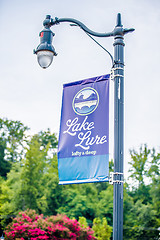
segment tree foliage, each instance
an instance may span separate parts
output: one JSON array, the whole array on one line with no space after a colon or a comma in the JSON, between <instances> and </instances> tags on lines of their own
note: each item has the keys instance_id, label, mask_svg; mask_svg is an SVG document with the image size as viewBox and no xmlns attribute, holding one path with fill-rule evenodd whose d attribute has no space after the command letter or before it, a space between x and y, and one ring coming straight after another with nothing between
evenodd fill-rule
<instances>
[{"instance_id":1,"label":"tree foliage","mask_svg":"<svg viewBox=\"0 0 160 240\"><path fill-rule=\"evenodd\" d=\"M145 145L141 145L139 152L134 149L130 150L131 160L129 163L130 165L129 174L130 172L130 177L133 181L133 182L138 184L138 187L142 186L140 185L145 185L145 181L148 180L152 182L158 178L160 170L160 153L156 153L156 151L153 147L153 149L149 149L146 144Z\"/></svg>"},{"instance_id":2,"label":"tree foliage","mask_svg":"<svg viewBox=\"0 0 160 240\"><path fill-rule=\"evenodd\" d=\"M95 218L93 221L93 228L92 228L94 231L94 235L97 239L98 240L109 240L111 236L112 228L112 227L108 225L106 218L103 218L102 220L99 218Z\"/></svg>"},{"instance_id":3,"label":"tree foliage","mask_svg":"<svg viewBox=\"0 0 160 240\"><path fill-rule=\"evenodd\" d=\"M158 228L160 225L160 220L159 222L160 216L159 206L160 200L160 177L159 173L160 163L160 153L157 153L155 149L149 149L146 144L140 147L139 151L134 150L134 149L130 151L131 157L131 161L130 163L131 167L129 171L131 173L130 178L133 184L132 186L132 190L127 190L128 194L131 198L132 202L128 211L128 215L125 219L125 233L126 239L158 239L158 235L159 233Z\"/></svg>"},{"instance_id":4,"label":"tree foliage","mask_svg":"<svg viewBox=\"0 0 160 240\"><path fill-rule=\"evenodd\" d=\"M13 162L16 162L21 161L22 158L25 150L25 142L27 141L25 133L29 128L25 126L19 121L14 121L6 119L1 119L0 117L0 167L0 176L6 178L7 174L10 170Z\"/></svg>"},{"instance_id":5,"label":"tree foliage","mask_svg":"<svg viewBox=\"0 0 160 240\"><path fill-rule=\"evenodd\" d=\"M18 212L33 208L39 214L44 214L44 216L50 216L60 214L66 215L70 218L79 220L81 225L84 225L84 229L90 226L94 229L98 239L110 239L111 228L109 226L113 226L113 186L106 183L98 183L67 185L59 185L56 150L58 142L55 134L48 129L31 136L27 133L28 127L25 127L21 122L4 119L0 119L0 162L1 166L0 175L0 206L1 226L5 227ZM137 150L134 149L130 150L130 167L129 171L130 175L129 179L130 183L124 183L124 239L158 239L158 228L160 225L160 179L159 171L160 161L160 154L154 148L150 149L147 145L143 145ZM110 170L113 170L113 160L110 163ZM100 232L98 229L102 229Z\"/></svg>"}]
</instances>

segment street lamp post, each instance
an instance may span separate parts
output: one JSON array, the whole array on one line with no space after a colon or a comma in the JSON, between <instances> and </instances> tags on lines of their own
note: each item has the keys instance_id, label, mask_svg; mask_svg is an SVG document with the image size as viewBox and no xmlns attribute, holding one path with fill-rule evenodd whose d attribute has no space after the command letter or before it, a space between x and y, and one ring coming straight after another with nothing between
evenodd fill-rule
<instances>
[{"instance_id":1,"label":"street lamp post","mask_svg":"<svg viewBox=\"0 0 160 240\"><path fill-rule=\"evenodd\" d=\"M124 45L124 35L135 30L132 28L128 29L124 29L121 20L121 16L118 12L117 19L117 23L113 31L106 33L98 33L93 31L88 28L81 22L75 19L69 18L57 18L53 19L47 14L46 18L43 23L44 29L40 33L40 43L34 53L37 54L37 58L39 65L43 68L49 67L52 62L53 57L57 55L53 46L52 45L52 41L54 34L50 29L50 27L61 23L62 22L68 22L80 27L80 28L90 36L101 37L114 37L114 44L113 42L114 50L114 59L112 56L106 49L113 61L113 67L114 93L114 164L113 183L114 187L113 208L113 240L123 240L123 173L124 151Z\"/></svg>"},{"instance_id":2,"label":"street lamp post","mask_svg":"<svg viewBox=\"0 0 160 240\"><path fill-rule=\"evenodd\" d=\"M114 64L115 62L114 71L114 181L113 185L114 183L113 212L113 239L116 240L120 239L121 240L123 239L123 177L124 147L124 46L123 35L116 35L114 38ZM117 19L117 24L116 28L122 28L120 16L118 16Z\"/></svg>"}]
</instances>

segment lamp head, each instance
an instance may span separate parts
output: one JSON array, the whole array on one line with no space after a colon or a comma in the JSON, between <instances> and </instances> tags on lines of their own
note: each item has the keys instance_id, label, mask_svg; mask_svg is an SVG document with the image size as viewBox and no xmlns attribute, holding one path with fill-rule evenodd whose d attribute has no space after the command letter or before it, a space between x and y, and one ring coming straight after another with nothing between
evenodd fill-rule
<instances>
[{"instance_id":1,"label":"lamp head","mask_svg":"<svg viewBox=\"0 0 160 240\"><path fill-rule=\"evenodd\" d=\"M34 54L38 55L37 56L37 59L40 66L45 69L46 68L48 68L51 64L53 60L53 57L57 55L53 46L52 45L53 36L55 35L50 29L49 27L45 26L45 28L41 31L39 35L40 37L40 43L36 49L34 50Z\"/></svg>"},{"instance_id":2,"label":"lamp head","mask_svg":"<svg viewBox=\"0 0 160 240\"><path fill-rule=\"evenodd\" d=\"M4 238L3 233L0 239L3 240L4 240Z\"/></svg>"}]
</instances>

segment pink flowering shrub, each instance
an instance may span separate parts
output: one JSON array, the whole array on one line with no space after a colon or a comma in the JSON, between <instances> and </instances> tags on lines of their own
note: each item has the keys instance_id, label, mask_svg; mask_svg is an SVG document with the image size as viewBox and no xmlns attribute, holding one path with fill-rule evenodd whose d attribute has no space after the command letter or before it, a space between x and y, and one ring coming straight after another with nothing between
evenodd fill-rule
<instances>
[{"instance_id":1,"label":"pink flowering shrub","mask_svg":"<svg viewBox=\"0 0 160 240\"><path fill-rule=\"evenodd\" d=\"M17 217L13 219L12 223L11 223L6 227L5 234L5 240L13 240L17 238L21 239L22 240L38 240L42 239L51 240L51 239L56 240L65 240L69 239L76 240L92 240L96 239L93 235L94 232L88 227L89 228L82 228L77 220L72 220L68 218L68 217L64 215L60 215L48 217L44 219L43 215L39 215L33 210L28 210L24 212L20 212Z\"/></svg>"}]
</instances>

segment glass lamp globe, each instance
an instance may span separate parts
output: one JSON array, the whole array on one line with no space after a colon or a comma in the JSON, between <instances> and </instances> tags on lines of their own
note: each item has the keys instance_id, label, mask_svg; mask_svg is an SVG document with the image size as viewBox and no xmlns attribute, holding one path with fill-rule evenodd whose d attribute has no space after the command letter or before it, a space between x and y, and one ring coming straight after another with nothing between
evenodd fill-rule
<instances>
[{"instance_id":1,"label":"glass lamp globe","mask_svg":"<svg viewBox=\"0 0 160 240\"><path fill-rule=\"evenodd\" d=\"M37 54L37 59L40 66L45 69L48 68L51 64L53 60L53 56L54 56L53 52L45 50L44 51L42 50L43 51L38 51Z\"/></svg>"}]
</instances>

